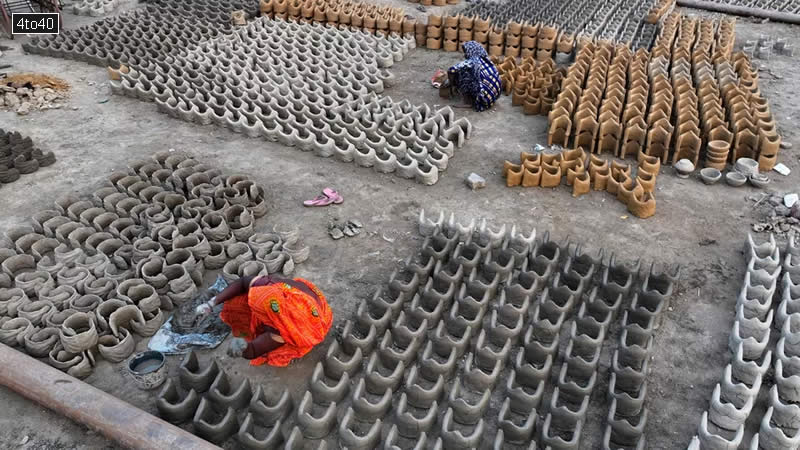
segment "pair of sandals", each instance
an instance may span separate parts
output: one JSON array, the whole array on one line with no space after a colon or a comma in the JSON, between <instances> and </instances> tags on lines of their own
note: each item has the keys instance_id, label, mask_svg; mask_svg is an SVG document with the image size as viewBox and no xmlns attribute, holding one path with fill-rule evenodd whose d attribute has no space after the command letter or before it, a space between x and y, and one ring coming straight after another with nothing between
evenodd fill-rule
<instances>
[{"instance_id":1,"label":"pair of sandals","mask_svg":"<svg viewBox=\"0 0 800 450\"><path fill-rule=\"evenodd\" d=\"M309 207L314 207L327 206L333 204L341 204L344 200L342 196L335 190L330 188L325 188L322 195L318 195L318 196L311 200L307 200L303 202L304 206Z\"/></svg>"}]
</instances>

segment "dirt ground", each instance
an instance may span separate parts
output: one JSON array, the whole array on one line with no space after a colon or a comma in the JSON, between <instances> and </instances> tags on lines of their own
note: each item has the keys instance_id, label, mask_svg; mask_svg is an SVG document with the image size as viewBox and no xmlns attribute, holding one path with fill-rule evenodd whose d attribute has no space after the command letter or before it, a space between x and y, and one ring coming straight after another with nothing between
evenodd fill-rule
<instances>
[{"instance_id":1,"label":"dirt ground","mask_svg":"<svg viewBox=\"0 0 800 450\"><path fill-rule=\"evenodd\" d=\"M324 291L333 307L337 323L350 317L358 302L386 283L393 268L421 245L415 225L419 210L455 212L459 218L486 218L495 224L506 223L582 242L592 250L603 248L623 259L683 266L682 278L656 339L649 377L647 449L686 448L728 359L727 342L735 314L734 305L744 272L742 244L753 221L752 201L747 198L760 192L751 187L705 186L698 178L678 179L670 168L663 168L658 179L656 216L645 221L630 216L622 204L603 192L572 199L570 189L506 188L500 173L503 161L518 159L519 152L546 141L546 117L525 116L506 96L490 112L478 113L459 107L455 113L469 117L474 127L473 137L458 151L436 185L430 187L237 134L212 126L202 127L173 119L157 112L154 104L109 94L106 70L79 62L22 54L20 38L0 44L13 47L0 58L0 64L13 64L11 71L38 71L62 77L73 86L71 98L64 108L22 115L0 110L0 128L16 130L31 136L39 147L55 152L59 162L0 189L0 230L27 220L35 211L50 208L54 199L70 190L89 195L111 171L165 148L187 150L228 172L244 172L266 187L271 209L257 229L266 230L274 224L299 224L305 242L312 247L311 259L298 267L297 275L313 280ZM0 448L57 449L115 448L112 442L0 387ZM770 103L784 140L800 146L794 124L800 114L794 91L800 84L800 62L789 57L777 56L764 64L770 71L761 71L760 88ZM392 68L398 83L384 93L396 99L407 98L415 103L443 104L428 80L435 69L448 67L458 59L457 54L417 49ZM265 385L288 385L298 399L325 345L288 369L254 368L225 356L224 345L213 353L232 374L244 375ZM127 381L122 366L101 362L87 382L154 414L154 392L140 392ZM606 348L581 448L599 449L602 436L610 354ZM737 28L737 43L766 34L800 46L800 35L791 26L740 19ZM800 165L795 150L782 150L779 160L793 171L787 178L772 171L770 189L780 193L800 190ZM361 219L367 232L355 238L333 242L326 233L326 224L335 217ZM301 201L314 196L325 186L336 187L346 200L343 205L322 209L303 209ZM487 178L487 188L472 193L463 182L472 171ZM745 439L748 443L766 407L763 398L751 414ZM95 20L66 14L65 27L75 27ZM380 1L406 7L412 14L422 14L404 0ZM170 357L168 364L174 372L180 360Z\"/></svg>"}]
</instances>

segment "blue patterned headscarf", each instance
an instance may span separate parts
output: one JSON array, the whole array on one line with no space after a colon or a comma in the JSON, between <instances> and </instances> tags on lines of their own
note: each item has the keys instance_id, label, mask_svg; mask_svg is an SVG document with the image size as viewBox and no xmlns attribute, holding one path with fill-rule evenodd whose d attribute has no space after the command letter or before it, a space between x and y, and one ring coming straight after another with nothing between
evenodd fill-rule
<instances>
[{"instance_id":1,"label":"blue patterned headscarf","mask_svg":"<svg viewBox=\"0 0 800 450\"><path fill-rule=\"evenodd\" d=\"M489 108L496 100L500 93L501 83L497 69L492 63L484 47L475 41L468 41L461 46L467 59L451 67L449 73L457 75L456 87L462 95L468 95L473 99L476 110L481 111Z\"/></svg>"},{"instance_id":2,"label":"blue patterned headscarf","mask_svg":"<svg viewBox=\"0 0 800 450\"><path fill-rule=\"evenodd\" d=\"M461 93L476 97L481 89L480 82L481 78L482 58L489 58L487 53L483 46L475 41L467 41L462 46L466 60L453 67L458 73L458 89Z\"/></svg>"}]
</instances>

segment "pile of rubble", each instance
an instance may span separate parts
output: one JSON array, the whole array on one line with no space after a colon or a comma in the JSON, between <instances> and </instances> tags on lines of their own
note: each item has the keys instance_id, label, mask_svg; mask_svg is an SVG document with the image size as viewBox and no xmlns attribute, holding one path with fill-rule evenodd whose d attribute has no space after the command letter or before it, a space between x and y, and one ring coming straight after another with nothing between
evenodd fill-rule
<instances>
[{"instance_id":1,"label":"pile of rubble","mask_svg":"<svg viewBox=\"0 0 800 450\"><path fill-rule=\"evenodd\" d=\"M753 231L758 232L769 232L781 235L800 237L800 202L796 193L768 193L758 197L750 197L750 199L755 201L754 208L759 219L752 226Z\"/></svg>"},{"instance_id":2,"label":"pile of rubble","mask_svg":"<svg viewBox=\"0 0 800 450\"><path fill-rule=\"evenodd\" d=\"M20 115L26 115L34 110L57 109L61 107L63 102L68 96L69 84L62 80L45 75L27 73L9 76L0 82L0 107L14 110Z\"/></svg>"}]
</instances>

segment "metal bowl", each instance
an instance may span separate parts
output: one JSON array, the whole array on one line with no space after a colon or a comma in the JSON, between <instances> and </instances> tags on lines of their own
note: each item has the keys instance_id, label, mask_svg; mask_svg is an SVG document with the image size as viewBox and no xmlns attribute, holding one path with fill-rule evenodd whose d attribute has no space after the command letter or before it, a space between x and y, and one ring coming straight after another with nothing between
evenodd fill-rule
<instances>
[{"instance_id":1,"label":"metal bowl","mask_svg":"<svg viewBox=\"0 0 800 450\"><path fill-rule=\"evenodd\" d=\"M140 389L145 390L153 389L161 385L165 380L167 372L165 364L165 355L160 352L152 350L138 353L129 360L127 365L128 371L135 383Z\"/></svg>"}]
</instances>

